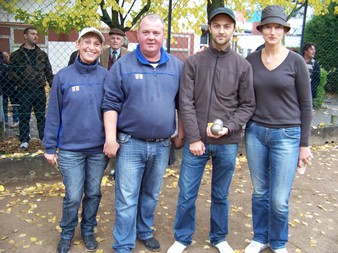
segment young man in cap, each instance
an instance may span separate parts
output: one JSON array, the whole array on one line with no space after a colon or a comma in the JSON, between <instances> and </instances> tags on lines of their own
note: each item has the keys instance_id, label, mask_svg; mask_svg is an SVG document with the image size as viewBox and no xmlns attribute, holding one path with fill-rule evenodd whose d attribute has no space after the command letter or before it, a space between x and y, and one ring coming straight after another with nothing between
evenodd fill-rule
<instances>
[{"instance_id":1,"label":"young man in cap","mask_svg":"<svg viewBox=\"0 0 338 253\"><path fill-rule=\"evenodd\" d=\"M116 60L117 60L129 52L126 48L123 47L124 40L125 34L123 31L117 28L114 28L109 31L109 47L103 49L103 51L100 57L100 65L109 70Z\"/></svg>"},{"instance_id":2,"label":"young man in cap","mask_svg":"<svg viewBox=\"0 0 338 253\"><path fill-rule=\"evenodd\" d=\"M181 77L180 90L180 108L183 126L187 140L184 146L179 179L179 193L174 228L175 243L169 248L168 253L181 253L191 244L195 226L196 201L205 166L210 158L212 159L212 181L210 229L209 235L211 244L215 246L221 253L229 253L234 252L225 239L228 232L228 213L230 205L228 198L229 189L235 167L238 145L241 138L242 127L247 123L255 109L255 100L252 79L252 69L249 63L230 48L230 41L235 29L236 20L233 11L227 8L221 7L214 10L211 15L208 24L211 40L210 47L201 52L190 57L185 61ZM212 133L210 125L216 119L223 120L223 126L218 133Z\"/></svg>"}]
</instances>

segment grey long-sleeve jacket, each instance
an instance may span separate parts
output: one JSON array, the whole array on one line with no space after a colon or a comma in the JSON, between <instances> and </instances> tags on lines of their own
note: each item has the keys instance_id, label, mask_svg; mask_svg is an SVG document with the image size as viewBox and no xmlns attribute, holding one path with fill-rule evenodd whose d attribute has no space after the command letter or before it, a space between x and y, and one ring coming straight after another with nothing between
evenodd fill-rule
<instances>
[{"instance_id":1,"label":"grey long-sleeve jacket","mask_svg":"<svg viewBox=\"0 0 338 253\"><path fill-rule=\"evenodd\" d=\"M189 143L201 140L205 143L219 144L232 143L237 143L240 141L242 128L252 116L255 108L255 98L253 86L253 77L252 68L249 62L228 47L225 51L220 51L214 48L210 47L201 53L191 56L185 61L181 77L180 92L180 108L184 130ZM217 118L221 119L229 130L229 134L218 139L206 137L206 129L208 122L212 122Z\"/></svg>"}]
</instances>

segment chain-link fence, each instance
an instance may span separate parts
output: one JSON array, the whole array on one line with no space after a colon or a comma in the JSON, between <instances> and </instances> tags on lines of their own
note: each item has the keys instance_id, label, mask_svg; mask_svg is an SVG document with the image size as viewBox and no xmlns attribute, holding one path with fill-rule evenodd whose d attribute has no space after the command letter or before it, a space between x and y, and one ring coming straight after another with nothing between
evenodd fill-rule
<instances>
[{"instance_id":1,"label":"chain-link fence","mask_svg":"<svg viewBox=\"0 0 338 253\"><path fill-rule=\"evenodd\" d=\"M71 54L77 50L75 42L77 38L77 33L74 29L67 33L58 33L51 28L47 34L39 33L37 44L41 51L36 59L23 50L22 46L24 42L24 30L30 25L20 23L15 20L13 15L7 13L1 8L0 25L0 51L10 53L9 66L6 61L1 61L1 84L3 92L3 110L4 114L2 134L2 138L17 137L21 142L27 141L31 138L43 138L44 119L48 104L49 91L51 83L51 71L54 75L61 69L68 65ZM335 124L338 112L338 90L336 61L321 63L321 59L327 59L324 55L337 53L337 44L333 43L327 45L333 35L329 33L321 33L321 41L326 41L326 45L320 44L316 45L317 52L316 57L321 67L320 75L321 83L314 99L313 122L314 127L321 127ZM201 6L196 15L183 17L187 20L198 23L198 31L194 28L190 29L183 25L173 25L165 30L171 31L170 43L169 47L166 40L164 47L183 61L209 43L209 38L206 7ZM263 38L255 28L259 21L259 18L246 19L240 12L236 12L237 30L231 41L232 48L245 57L263 44ZM285 45L290 49L298 52L302 52L301 43L303 16L299 13L289 20L292 29L285 37ZM129 43L125 45L129 51L135 50L137 43L137 26L133 26L130 30L126 31L126 38ZM166 24L182 19L182 14L178 13L168 18L168 9L164 13L157 13L164 18ZM30 7L28 2L20 1L25 5L25 9L31 9L45 11L43 5L50 1L37 5L33 2ZM109 27L102 23L100 29L106 37L106 46L109 46ZM330 24L337 31L337 22ZM306 38L313 38L316 43L316 36L310 36ZM201 20L201 14L206 17ZM134 11L137 12L137 3Z\"/></svg>"}]
</instances>

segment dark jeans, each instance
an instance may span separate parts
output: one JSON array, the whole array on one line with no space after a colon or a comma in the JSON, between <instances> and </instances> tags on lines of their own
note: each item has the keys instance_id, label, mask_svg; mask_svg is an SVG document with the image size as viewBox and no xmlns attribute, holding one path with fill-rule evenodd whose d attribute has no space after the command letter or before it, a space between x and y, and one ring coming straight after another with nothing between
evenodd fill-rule
<instances>
[{"instance_id":1,"label":"dark jeans","mask_svg":"<svg viewBox=\"0 0 338 253\"><path fill-rule=\"evenodd\" d=\"M4 92L3 97L3 108L5 120L6 123L8 123L8 103L10 99L10 101L12 106L13 118L13 123L18 122L19 122L18 107L19 104L16 91L12 91L14 92Z\"/></svg>"},{"instance_id":2,"label":"dark jeans","mask_svg":"<svg viewBox=\"0 0 338 253\"><path fill-rule=\"evenodd\" d=\"M43 137L45 124L46 96L45 91L43 87L40 88L33 91L29 90L19 90L18 95L20 103L19 112L19 120L20 142L29 142L30 138L30 121L32 109L33 109L37 122L37 126L39 137L42 141Z\"/></svg>"}]
</instances>

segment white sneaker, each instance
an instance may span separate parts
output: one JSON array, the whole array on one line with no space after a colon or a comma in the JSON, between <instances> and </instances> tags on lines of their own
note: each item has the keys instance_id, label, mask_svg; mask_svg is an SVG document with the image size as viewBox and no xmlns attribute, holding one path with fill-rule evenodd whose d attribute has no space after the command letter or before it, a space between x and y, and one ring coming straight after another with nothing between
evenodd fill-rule
<instances>
[{"instance_id":1,"label":"white sneaker","mask_svg":"<svg viewBox=\"0 0 338 253\"><path fill-rule=\"evenodd\" d=\"M245 249L244 253L258 253L267 248L268 246L269 248L269 246L268 242L267 244L263 244L256 241L251 241L251 242Z\"/></svg>"},{"instance_id":2,"label":"white sneaker","mask_svg":"<svg viewBox=\"0 0 338 253\"><path fill-rule=\"evenodd\" d=\"M224 242L221 242L215 245L215 246L219 251L221 253L234 253L234 251L229 245L226 241L222 241Z\"/></svg>"},{"instance_id":3,"label":"white sneaker","mask_svg":"<svg viewBox=\"0 0 338 253\"><path fill-rule=\"evenodd\" d=\"M15 128L19 127L19 122L14 122L11 126L11 128Z\"/></svg>"},{"instance_id":4,"label":"white sneaker","mask_svg":"<svg viewBox=\"0 0 338 253\"><path fill-rule=\"evenodd\" d=\"M23 142L20 144L20 148L25 149L27 149L29 146L28 142Z\"/></svg>"},{"instance_id":5,"label":"white sneaker","mask_svg":"<svg viewBox=\"0 0 338 253\"><path fill-rule=\"evenodd\" d=\"M283 248L279 249L273 250L274 253L288 253L287 249L286 248Z\"/></svg>"},{"instance_id":6,"label":"white sneaker","mask_svg":"<svg viewBox=\"0 0 338 253\"><path fill-rule=\"evenodd\" d=\"M173 245L168 249L167 253L183 253L185 249L188 246L186 246L181 243L177 241L175 241Z\"/></svg>"}]
</instances>

